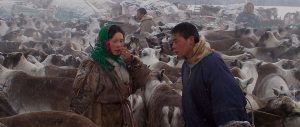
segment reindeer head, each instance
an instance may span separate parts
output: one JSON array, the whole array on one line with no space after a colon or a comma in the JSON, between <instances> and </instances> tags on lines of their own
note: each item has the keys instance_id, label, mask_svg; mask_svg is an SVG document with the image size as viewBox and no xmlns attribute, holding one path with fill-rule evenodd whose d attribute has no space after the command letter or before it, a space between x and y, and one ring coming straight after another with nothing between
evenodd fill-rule
<instances>
[{"instance_id":1,"label":"reindeer head","mask_svg":"<svg viewBox=\"0 0 300 127\"><path fill-rule=\"evenodd\" d=\"M250 77L252 78L245 79L243 80L237 77L235 77L235 78L239 85L241 89L244 93L246 93L248 85L252 83L254 80L254 78Z\"/></svg>"},{"instance_id":2,"label":"reindeer head","mask_svg":"<svg viewBox=\"0 0 300 127\"><path fill-rule=\"evenodd\" d=\"M3 66L9 68L14 68L21 60L23 56L24 58L23 53L19 52L13 52L15 53L4 54L4 57Z\"/></svg>"},{"instance_id":3,"label":"reindeer head","mask_svg":"<svg viewBox=\"0 0 300 127\"><path fill-rule=\"evenodd\" d=\"M291 97L282 95L283 96L279 96L272 99L268 101L267 106L264 108L266 108L270 111L278 115L283 115L287 116L286 115L293 112L297 107L296 103Z\"/></svg>"},{"instance_id":4,"label":"reindeer head","mask_svg":"<svg viewBox=\"0 0 300 127\"><path fill-rule=\"evenodd\" d=\"M172 84L171 80L165 75L165 69L157 70L155 70L155 69L151 71L150 76L150 81L156 81L160 83L163 83Z\"/></svg>"}]
</instances>

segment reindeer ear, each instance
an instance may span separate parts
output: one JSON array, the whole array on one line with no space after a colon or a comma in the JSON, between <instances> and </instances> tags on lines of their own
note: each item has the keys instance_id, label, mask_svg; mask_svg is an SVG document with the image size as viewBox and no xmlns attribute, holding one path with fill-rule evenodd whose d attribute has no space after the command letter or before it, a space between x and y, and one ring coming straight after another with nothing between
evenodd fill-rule
<instances>
[{"instance_id":1,"label":"reindeer ear","mask_svg":"<svg viewBox=\"0 0 300 127\"><path fill-rule=\"evenodd\" d=\"M262 61L261 61L257 63L256 66L257 68L261 66L263 63Z\"/></svg>"},{"instance_id":2,"label":"reindeer ear","mask_svg":"<svg viewBox=\"0 0 300 127\"><path fill-rule=\"evenodd\" d=\"M163 69L159 71L158 78L161 82L163 78L164 77L165 69Z\"/></svg>"},{"instance_id":3,"label":"reindeer ear","mask_svg":"<svg viewBox=\"0 0 300 127\"><path fill-rule=\"evenodd\" d=\"M241 69L242 69L243 65L242 61L240 60L235 61L237 62L237 66Z\"/></svg>"},{"instance_id":4,"label":"reindeer ear","mask_svg":"<svg viewBox=\"0 0 300 127\"><path fill-rule=\"evenodd\" d=\"M159 49L155 49L155 55L158 56L159 56L162 50L160 49L162 48L157 48Z\"/></svg>"},{"instance_id":5,"label":"reindeer ear","mask_svg":"<svg viewBox=\"0 0 300 127\"><path fill-rule=\"evenodd\" d=\"M291 92L293 96L294 96L297 101L299 100L300 94L300 90L295 90L297 91L293 91Z\"/></svg>"},{"instance_id":6,"label":"reindeer ear","mask_svg":"<svg viewBox=\"0 0 300 127\"><path fill-rule=\"evenodd\" d=\"M237 60L233 60L235 61L231 63L231 66L235 66L241 69L242 67L242 62L240 60L236 59Z\"/></svg>"},{"instance_id":7,"label":"reindeer ear","mask_svg":"<svg viewBox=\"0 0 300 127\"><path fill-rule=\"evenodd\" d=\"M161 33L162 31L164 30L160 27L158 27Z\"/></svg>"},{"instance_id":8,"label":"reindeer ear","mask_svg":"<svg viewBox=\"0 0 300 127\"><path fill-rule=\"evenodd\" d=\"M165 69L162 69L160 72L161 75L163 76L165 73Z\"/></svg>"},{"instance_id":9,"label":"reindeer ear","mask_svg":"<svg viewBox=\"0 0 300 127\"><path fill-rule=\"evenodd\" d=\"M248 78L247 85L248 85L252 83L253 83L254 79L252 76L249 80Z\"/></svg>"},{"instance_id":10,"label":"reindeer ear","mask_svg":"<svg viewBox=\"0 0 300 127\"><path fill-rule=\"evenodd\" d=\"M5 57L9 56L8 55L8 53L2 53L1 55Z\"/></svg>"},{"instance_id":11,"label":"reindeer ear","mask_svg":"<svg viewBox=\"0 0 300 127\"><path fill-rule=\"evenodd\" d=\"M141 53L143 50L144 49L139 49L141 50L137 51Z\"/></svg>"},{"instance_id":12,"label":"reindeer ear","mask_svg":"<svg viewBox=\"0 0 300 127\"><path fill-rule=\"evenodd\" d=\"M18 52L16 55L17 58L21 58L23 55L23 53L22 52ZM24 57L25 57L25 56L24 55Z\"/></svg>"},{"instance_id":13,"label":"reindeer ear","mask_svg":"<svg viewBox=\"0 0 300 127\"><path fill-rule=\"evenodd\" d=\"M283 86L280 86L280 90L283 91Z\"/></svg>"},{"instance_id":14,"label":"reindeer ear","mask_svg":"<svg viewBox=\"0 0 300 127\"><path fill-rule=\"evenodd\" d=\"M280 91L278 89L274 88L273 87L273 91L274 95L279 96L280 95Z\"/></svg>"}]
</instances>

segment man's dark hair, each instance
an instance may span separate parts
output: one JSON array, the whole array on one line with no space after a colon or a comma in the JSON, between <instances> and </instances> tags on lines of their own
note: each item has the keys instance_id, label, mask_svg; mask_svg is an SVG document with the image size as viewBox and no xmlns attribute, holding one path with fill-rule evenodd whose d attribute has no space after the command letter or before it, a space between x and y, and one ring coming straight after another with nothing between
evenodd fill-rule
<instances>
[{"instance_id":1,"label":"man's dark hair","mask_svg":"<svg viewBox=\"0 0 300 127\"><path fill-rule=\"evenodd\" d=\"M182 22L184 23L181 23L175 26L171 31L172 34L177 34L177 33L181 35L182 37L183 35L183 38L187 39L192 36L194 36L195 42L196 43L198 43L200 39L200 38L197 28L196 29L195 25L192 24L187 22Z\"/></svg>"},{"instance_id":2,"label":"man's dark hair","mask_svg":"<svg viewBox=\"0 0 300 127\"><path fill-rule=\"evenodd\" d=\"M148 13L147 12L145 8L139 8L137 11L140 13L144 15Z\"/></svg>"}]
</instances>

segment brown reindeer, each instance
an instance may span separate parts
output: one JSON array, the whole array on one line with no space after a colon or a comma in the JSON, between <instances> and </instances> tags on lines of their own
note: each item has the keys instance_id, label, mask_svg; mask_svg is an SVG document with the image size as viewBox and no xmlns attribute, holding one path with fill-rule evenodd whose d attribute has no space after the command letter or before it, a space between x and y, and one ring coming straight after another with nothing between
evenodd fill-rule
<instances>
[{"instance_id":1,"label":"brown reindeer","mask_svg":"<svg viewBox=\"0 0 300 127\"><path fill-rule=\"evenodd\" d=\"M181 104L181 97L179 93L170 86L171 83L169 79L165 76L164 72L166 71L162 70L160 71L152 71L148 79L147 77L147 82L145 88L145 97L144 102L146 106L147 118L147 127L183 127L184 123L182 115Z\"/></svg>"},{"instance_id":2,"label":"brown reindeer","mask_svg":"<svg viewBox=\"0 0 300 127\"><path fill-rule=\"evenodd\" d=\"M4 54L5 60L4 58L3 64L6 68L24 71L26 73L33 76L37 76L42 77L46 76L57 77L66 77L73 78L76 76L77 70L78 69L61 68L57 66L53 65L43 66L36 66L36 65L29 62L25 57L23 53L19 52L13 52L15 53Z\"/></svg>"},{"instance_id":3,"label":"brown reindeer","mask_svg":"<svg viewBox=\"0 0 300 127\"><path fill-rule=\"evenodd\" d=\"M287 96L282 95L278 92L273 92L278 96L265 99L266 105L264 108L259 109L259 110L254 112L254 123L256 127L295 127L299 126L300 122L300 114L299 105L294 100Z\"/></svg>"},{"instance_id":4,"label":"brown reindeer","mask_svg":"<svg viewBox=\"0 0 300 127\"><path fill-rule=\"evenodd\" d=\"M1 91L0 94L0 118L5 117L16 115L17 113L11 106L8 102L7 95L5 92Z\"/></svg>"},{"instance_id":5,"label":"brown reindeer","mask_svg":"<svg viewBox=\"0 0 300 127\"><path fill-rule=\"evenodd\" d=\"M34 112L21 114L9 117L1 118L0 117L0 122L6 126L9 127L21 127L19 126L26 127L99 127L96 125L91 121L87 118L83 117L83 116L68 112L54 111L45 111L43 112Z\"/></svg>"},{"instance_id":6,"label":"brown reindeer","mask_svg":"<svg viewBox=\"0 0 300 127\"><path fill-rule=\"evenodd\" d=\"M21 71L10 70L0 65L0 83L3 90L7 93L8 99L9 104L18 112L30 112L35 111L56 110L67 111L69 108L72 90L73 78L55 77L37 77L31 76Z\"/></svg>"}]
</instances>

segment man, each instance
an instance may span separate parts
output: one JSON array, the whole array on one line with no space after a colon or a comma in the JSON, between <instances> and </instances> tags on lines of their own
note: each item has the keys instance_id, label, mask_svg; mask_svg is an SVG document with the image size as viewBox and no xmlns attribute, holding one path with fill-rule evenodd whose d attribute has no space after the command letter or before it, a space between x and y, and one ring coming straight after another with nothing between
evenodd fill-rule
<instances>
[{"instance_id":1,"label":"man","mask_svg":"<svg viewBox=\"0 0 300 127\"><path fill-rule=\"evenodd\" d=\"M153 20L153 19L149 14L148 16L147 12L145 8L139 8L137 11L136 17L140 22L140 26L138 30L137 29L136 34L139 34L140 36L140 43L142 48L144 48L149 47L146 41L147 33L152 33L153 31L151 27L154 26L156 26L156 24Z\"/></svg>"},{"instance_id":2,"label":"man","mask_svg":"<svg viewBox=\"0 0 300 127\"><path fill-rule=\"evenodd\" d=\"M260 28L260 21L257 15L254 14L254 4L250 2L249 1L246 5L245 3L244 10L244 11L239 14L236 19L236 23L240 24L241 23L245 23L245 26L255 28Z\"/></svg>"},{"instance_id":3,"label":"man","mask_svg":"<svg viewBox=\"0 0 300 127\"><path fill-rule=\"evenodd\" d=\"M185 61L182 67L182 73L183 93L182 98L183 114L187 127L239 127L250 126L249 120L245 109L246 101L244 96L233 76L219 55L209 48L205 46L205 41L199 39L199 35L196 27L192 24L185 22L177 25L172 29L173 44L172 46L173 50L179 57L183 57Z\"/></svg>"}]
</instances>

